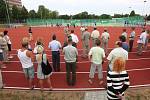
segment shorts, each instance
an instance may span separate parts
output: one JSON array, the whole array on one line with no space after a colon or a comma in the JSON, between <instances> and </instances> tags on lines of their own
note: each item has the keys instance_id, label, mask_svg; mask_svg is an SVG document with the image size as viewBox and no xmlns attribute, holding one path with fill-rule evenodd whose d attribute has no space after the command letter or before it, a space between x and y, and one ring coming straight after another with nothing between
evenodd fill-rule
<instances>
[{"instance_id":1,"label":"shorts","mask_svg":"<svg viewBox=\"0 0 150 100\"><path fill-rule=\"evenodd\" d=\"M0 61L3 61L4 59L3 53L1 51L0 56Z\"/></svg>"},{"instance_id":2,"label":"shorts","mask_svg":"<svg viewBox=\"0 0 150 100\"><path fill-rule=\"evenodd\" d=\"M8 47L8 51L11 51L11 44L7 44Z\"/></svg>"},{"instance_id":3,"label":"shorts","mask_svg":"<svg viewBox=\"0 0 150 100\"><path fill-rule=\"evenodd\" d=\"M29 79L33 79L34 77L34 67L33 66L28 68L23 68L24 73L26 78Z\"/></svg>"}]
</instances>

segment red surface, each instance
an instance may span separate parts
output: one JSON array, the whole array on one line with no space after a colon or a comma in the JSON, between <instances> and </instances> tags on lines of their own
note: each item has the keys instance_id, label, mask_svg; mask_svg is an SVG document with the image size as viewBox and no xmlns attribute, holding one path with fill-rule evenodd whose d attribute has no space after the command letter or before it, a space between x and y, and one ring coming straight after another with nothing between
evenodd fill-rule
<instances>
[{"instance_id":1,"label":"red surface","mask_svg":"<svg viewBox=\"0 0 150 100\"><path fill-rule=\"evenodd\" d=\"M65 64L63 63L61 63L61 72L57 73L54 73L51 78L52 80L52 84L54 88L71 88L69 89L76 88L96 88L103 87L98 85L98 81L97 74L96 75L94 84L92 86L87 83L90 67L90 62L86 62L86 63L83 61L88 61L88 59L84 59L79 56L78 61L83 63L79 63L78 62L77 67L78 65L77 72L81 72L77 74L77 82L75 86L71 87L66 84L66 80L65 73L61 73L64 72L65 72ZM148 77L150 72L150 69L144 70L142 70L136 71L132 69L139 69L150 68L150 51L146 52L144 52L142 56L137 56L136 53L129 53L129 60L127 61L126 68L128 70L132 70L134 71L129 71L130 81L132 86L135 85L139 85L150 84L150 78ZM8 64L7 62L7 67L6 69L2 69L3 71L3 79L6 86L7 87L28 87L28 83L26 79L25 78L23 73L20 73L22 70L21 64L18 62L9 62ZM32 41L32 47L34 47L35 39L36 41L37 37L43 37L44 39L44 44L46 51L48 48L48 43L51 39L52 34L55 33L57 37L57 41L58 39L63 45L64 37L63 28L59 28L53 27L52 28L48 27L49 28L32 28L33 33L34 41ZM9 29L9 35L11 39L12 43L12 48L15 49L19 49L21 45L20 42L22 38L23 37L28 35L28 28L24 27L20 28L14 29ZM111 36L110 37L109 48L113 48L114 46L115 41L118 40L118 37L122 32L123 27L108 27L108 30ZM80 27L78 27L74 29L76 34L79 36L79 40L80 38ZM107 69L107 62L105 62L103 66L103 70L106 71ZM136 28L136 33L137 35L140 34L141 28ZM15 57L9 61L18 61L18 59L16 55L13 56ZM35 73L35 83L37 87L39 87L37 79ZM102 34L104 27L98 27L98 29ZM78 45L78 49L81 49L82 49L81 40ZM136 51L136 42L137 38L136 38L133 51ZM128 35L130 32L130 28L127 28L126 27ZM12 54L16 54L16 50L14 50L10 53ZM51 51L47 51L45 52L49 55L51 55ZM61 62L64 62L63 56L61 56ZM82 53L82 52L83 51L79 50L79 55L83 54ZM92 27L89 27L89 31L91 32L92 31ZM37 68L37 64L35 64L35 71ZM18 72L7 72L9 71L20 71ZM51 56L49 56L49 61L51 61ZM146 59L139 59L141 58L148 58ZM104 73L104 75L104 80L106 77ZM82 73L82 72L86 72L87 73Z\"/></svg>"}]
</instances>

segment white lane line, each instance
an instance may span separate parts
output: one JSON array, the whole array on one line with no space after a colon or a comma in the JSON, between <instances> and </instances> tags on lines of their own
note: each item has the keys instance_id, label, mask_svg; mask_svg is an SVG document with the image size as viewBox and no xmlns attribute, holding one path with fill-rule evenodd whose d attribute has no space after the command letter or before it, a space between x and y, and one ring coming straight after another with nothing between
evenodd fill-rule
<instances>
[{"instance_id":1,"label":"white lane line","mask_svg":"<svg viewBox=\"0 0 150 100\"><path fill-rule=\"evenodd\" d=\"M105 88L53 88L53 91L83 91L94 90L105 90ZM6 89L13 89L26 90L30 90L30 88L22 87L11 87L7 86L3 88ZM149 87L150 85L150 84L145 84L141 85L136 85L128 86L131 88L146 87ZM34 90L40 90L40 88L34 88ZM47 91L50 89L48 88L43 89L46 91ZM48 91L51 92L52 92L52 91Z\"/></svg>"},{"instance_id":2,"label":"white lane line","mask_svg":"<svg viewBox=\"0 0 150 100\"><path fill-rule=\"evenodd\" d=\"M133 61L138 60L149 60L150 58L140 58L136 59L128 59L128 61L133 60ZM86 60L88 61L76 62L79 63L89 63L91 61ZM19 62L20 64L20 61L8 61L9 64L9 62L12 63L18 63ZM64 62L59 62L62 63L66 63ZM103 61L106 62L108 61ZM38 62L33 62L36 63ZM53 62L48 62L51 63Z\"/></svg>"},{"instance_id":3,"label":"white lane line","mask_svg":"<svg viewBox=\"0 0 150 100\"><path fill-rule=\"evenodd\" d=\"M146 68L136 69L132 69L126 70L129 72L135 71L139 71L150 70L150 67ZM23 71L1 71L4 73L23 73ZM67 72L52 72L52 74L65 74ZM89 74L91 72L75 72L78 74ZM103 73L106 73L108 71L103 71ZM35 73L37 73L36 71ZM97 72L96 71L96 73L97 73Z\"/></svg>"}]
</instances>

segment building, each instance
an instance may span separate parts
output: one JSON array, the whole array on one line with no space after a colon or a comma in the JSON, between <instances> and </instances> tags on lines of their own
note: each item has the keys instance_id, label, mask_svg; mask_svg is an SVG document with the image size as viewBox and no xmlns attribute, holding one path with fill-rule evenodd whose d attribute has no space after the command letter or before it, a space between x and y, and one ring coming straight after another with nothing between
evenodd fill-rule
<instances>
[{"instance_id":1,"label":"building","mask_svg":"<svg viewBox=\"0 0 150 100\"><path fill-rule=\"evenodd\" d=\"M21 0L3 0L6 1L8 4L10 9L14 6L12 5L16 5L18 8L22 8L22 5Z\"/></svg>"}]
</instances>

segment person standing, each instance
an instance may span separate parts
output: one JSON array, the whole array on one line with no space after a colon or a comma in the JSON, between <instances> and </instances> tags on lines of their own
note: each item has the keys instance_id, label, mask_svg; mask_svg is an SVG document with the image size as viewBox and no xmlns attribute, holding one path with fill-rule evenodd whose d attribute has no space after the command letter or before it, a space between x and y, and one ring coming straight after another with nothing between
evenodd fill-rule
<instances>
[{"instance_id":1,"label":"person standing","mask_svg":"<svg viewBox=\"0 0 150 100\"><path fill-rule=\"evenodd\" d=\"M147 36L147 32L145 31L145 27L142 31L142 32L137 42L138 43L137 54L138 55L142 55L143 48L146 42Z\"/></svg>"},{"instance_id":2,"label":"person standing","mask_svg":"<svg viewBox=\"0 0 150 100\"><path fill-rule=\"evenodd\" d=\"M122 34L119 38L122 43L122 48L128 52L129 50L129 46L127 42L126 43L126 39L124 35L123 37Z\"/></svg>"},{"instance_id":3,"label":"person standing","mask_svg":"<svg viewBox=\"0 0 150 100\"><path fill-rule=\"evenodd\" d=\"M53 68L55 72L58 71L60 71L60 55L61 43L60 42L56 40L56 35L53 35L52 38L53 40L50 42L49 43L48 48L51 49L52 52L52 56Z\"/></svg>"},{"instance_id":4,"label":"person standing","mask_svg":"<svg viewBox=\"0 0 150 100\"><path fill-rule=\"evenodd\" d=\"M98 69L98 73L99 83L100 86L103 82L103 77L102 68L102 64L104 60L105 56L105 52L104 51L100 46L101 43L99 39L97 39L96 42L96 46L91 48L89 52L88 57L91 62L91 66L90 71L89 78L88 82L91 84L93 84L94 75L96 70L97 69Z\"/></svg>"},{"instance_id":5,"label":"person standing","mask_svg":"<svg viewBox=\"0 0 150 100\"><path fill-rule=\"evenodd\" d=\"M120 35L125 36L126 40L127 38L127 34L126 29L123 29L123 33Z\"/></svg>"},{"instance_id":6,"label":"person standing","mask_svg":"<svg viewBox=\"0 0 150 100\"><path fill-rule=\"evenodd\" d=\"M109 64L108 67L108 71L112 71L113 69L113 65L116 58L121 57L125 60L128 60L128 52L122 48L122 42L120 41L116 41L115 46L117 47L113 49L109 54L107 58Z\"/></svg>"},{"instance_id":7,"label":"person standing","mask_svg":"<svg viewBox=\"0 0 150 100\"><path fill-rule=\"evenodd\" d=\"M77 44L79 41L78 37L77 36L74 32L74 30L71 30L71 34L70 35L72 39L72 45L77 48Z\"/></svg>"},{"instance_id":8,"label":"person standing","mask_svg":"<svg viewBox=\"0 0 150 100\"><path fill-rule=\"evenodd\" d=\"M104 30L104 34L103 32L101 36L102 42L102 48L104 49L105 53L106 54L107 54L108 48L108 41L110 37L110 36L106 28Z\"/></svg>"},{"instance_id":9,"label":"person standing","mask_svg":"<svg viewBox=\"0 0 150 100\"><path fill-rule=\"evenodd\" d=\"M77 49L73 46L72 45L72 38L68 38L68 46L64 47L63 50L64 57L66 65L66 72L67 70L66 75L66 80L68 85L74 86L76 82L76 62L78 54L78 53Z\"/></svg>"},{"instance_id":10,"label":"person standing","mask_svg":"<svg viewBox=\"0 0 150 100\"><path fill-rule=\"evenodd\" d=\"M132 32L130 33L129 40L129 52L133 51L132 50L135 37L135 27L133 27L131 28Z\"/></svg>"},{"instance_id":11,"label":"person standing","mask_svg":"<svg viewBox=\"0 0 150 100\"><path fill-rule=\"evenodd\" d=\"M8 35L8 31L6 29L4 32L4 39L6 40L8 48L8 56L9 54L8 58L13 58L13 56L11 56L9 52L11 51L11 41Z\"/></svg>"},{"instance_id":12,"label":"person standing","mask_svg":"<svg viewBox=\"0 0 150 100\"><path fill-rule=\"evenodd\" d=\"M83 48L83 56L85 59L88 55L88 54L90 47L90 33L88 32L88 28L85 28L85 33L84 31L82 36Z\"/></svg>"},{"instance_id":13,"label":"person standing","mask_svg":"<svg viewBox=\"0 0 150 100\"><path fill-rule=\"evenodd\" d=\"M99 39L100 34L96 27L94 27L94 29L91 34L92 42L92 46L96 46L95 42L96 42L97 39Z\"/></svg>"},{"instance_id":14,"label":"person standing","mask_svg":"<svg viewBox=\"0 0 150 100\"><path fill-rule=\"evenodd\" d=\"M38 64L37 71L37 77L39 80L40 86L42 91L44 89L43 82L45 80L46 80L50 90L52 90L52 87L50 78L51 72L49 75L45 75L43 74L41 64L43 58L43 62L46 63L47 61L47 56L44 52L44 48L40 45L38 45L37 48L36 60Z\"/></svg>"},{"instance_id":15,"label":"person standing","mask_svg":"<svg viewBox=\"0 0 150 100\"><path fill-rule=\"evenodd\" d=\"M22 40L22 48L18 50L18 54L17 55L21 63L25 76L29 83L29 85L30 89L34 89L34 80L33 82L34 78L34 65L33 67L34 57L32 51L29 51L28 48L29 39L26 37L25 36Z\"/></svg>"},{"instance_id":16,"label":"person standing","mask_svg":"<svg viewBox=\"0 0 150 100\"><path fill-rule=\"evenodd\" d=\"M33 39L32 33L32 29L33 28L29 27L28 32L29 36L29 40L32 41Z\"/></svg>"},{"instance_id":17,"label":"person standing","mask_svg":"<svg viewBox=\"0 0 150 100\"><path fill-rule=\"evenodd\" d=\"M64 42L67 42L67 39L70 33L69 32L69 27L67 26L64 27L65 40Z\"/></svg>"},{"instance_id":18,"label":"person standing","mask_svg":"<svg viewBox=\"0 0 150 100\"><path fill-rule=\"evenodd\" d=\"M107 96L108 100L125 100L123 99L124 93L126 91L130 84L129 77L128 73L127 72L125 69L125 62L126 62L122 57L118 57L114 62L113 66L113 70L108 72L107 77Z\"/></svg>"}]
</instances>

